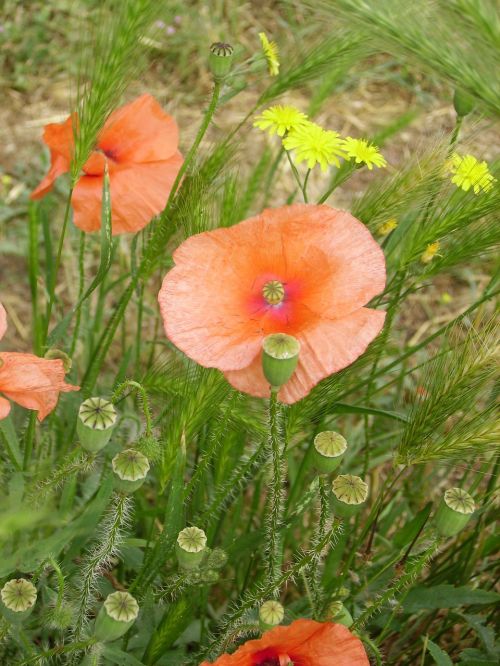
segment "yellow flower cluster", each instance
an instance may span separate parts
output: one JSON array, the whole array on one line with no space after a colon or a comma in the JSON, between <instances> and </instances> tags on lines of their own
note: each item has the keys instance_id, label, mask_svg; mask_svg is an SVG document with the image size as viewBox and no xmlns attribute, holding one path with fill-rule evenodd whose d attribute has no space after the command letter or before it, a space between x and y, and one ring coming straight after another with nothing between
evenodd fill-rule
<instances>
[{"instance_id":1,"label":"yellow flower cluster","mask_svg":"<svg viewBox=\"0 0 500 666\"><path fill-rule=\"evenodd\" d=\"M486 192L490 190L496 180L489 170L487 163L484 161L480 162L473 156L469 154L462 156L455 152L451 157L447 165L447 170L452 176L451 182L466 192L472 187L475 194L479 194L482 191Z\"/></svg>"},{"instance_id":2,"label":"yellow flower cluster","mask_svg":"<svg viewBox=\"0 0 500 666\"><path fill-rule=\"evenodd\" d=\"M425 251L421 254L420 261L424 264L429 264L438 253L440 246L440 242L436 240L435 242L428 244Z\"/></svg>"},{"instance_id":3,"label":"yellow flower cluster","mask_svg":"<svg viewBox=\"0 0 500 666\"><path fill-rule=\"evenodd\" d=\"M343 138L335 131L326 130L317 124L309 120L306 114L292 106L277 105L268 108L255 118L254 126L272 135L276 134L282 138L283 147L288 151L294 151L294 157L296 164L305 161L310 170L319 163L321 170L326 171L331 164L340 166L339 158L346 160L353 160L358 165L366 165L370 170L375 166L381 168L388 164L376 146L363 139L355 139L351 137Z\"/></svg>"}]
</instances>

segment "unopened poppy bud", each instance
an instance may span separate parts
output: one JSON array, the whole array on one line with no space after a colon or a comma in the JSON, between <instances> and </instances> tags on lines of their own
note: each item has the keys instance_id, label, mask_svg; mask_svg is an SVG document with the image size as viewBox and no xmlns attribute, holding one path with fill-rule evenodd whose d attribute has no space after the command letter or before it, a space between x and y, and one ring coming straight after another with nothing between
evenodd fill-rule
<instances>
[{"instance_id":1,"label":"unopened poppy bud","mask_svg":"<svg viewBox=\"0 0 500 666\"><path fill-rule=\"evenodd\" d=\"M88 451L93 452L97 452L106 446L110 438L117 419L117 414L113 404L109 401L99 397L91 397L83 402L80 406L77 424L77 431L82 447Z\"/></svg>"},{"instance_id":2,"label":"unopened poppy bud","mask_svg":"<svg viewBox=\"0 0 500 666\"><path fill-rule=\"evenodd\" d=\"M188 527L182 530L177 537L176 550L177 559L180 567L189 570L198 568L205 555L207 539L205 532L198 528L194 527Z\"/></svg>"},{"instance_id":3,"label":"unopened poppy bud","mask_svg":"<svg viewBox=\"0 0 500 666\"><path fill-rule=\"evenodd\" d=\"M458 488L451 488L445 492L434 518L434 523L439 534L444 537L452 537L459 533L466 525L470 519L475 509L475 502L471 495L462 489Z\"/></svg>"},{"instance_id":4,"label":"unopened poppy bud","mask_svg":"<svg viewBox=\"0 0 500 666\"><path fill-rule=\"evenodd\" d=\"M360 477L348 474L337 476L332 484L332 490L334 497L334 507L335 513L342 517L349 517L356 513L368 497L368 486Z\"/></svg>"},{"instance_id":5,"label":"unopened poppy bud","mask_svg":"<svg viewBox=\"0 0 500 666\"><path fill-rule=\"evenodd\" d=\"M210 68L216 82L222 82L227 76L231 70L234 51L233 47L230 44L222 42L216 42L211 45L210 50L209 62Z\"/></svg>"},{"instance_id":6,"label":"unopened poppy bud","mask_svg":"<svg viewBox=\"0 0 500 666\"><path fill-rule=\"evenodd\" d=\"M214 569L207 568L207 569L200 571L201 575L201 579L203 583L210 584L215 584L219 579L219 572Z\"/></svg>"},{"instance_id":7,"label":"unopened poppy bud","mask_svg":"<svg viewBox=\"0 0 500 666\"><path fill-rule=\"evenodd\" d=\"M213 569L220 569L224 567L227 562L228 558L227 553L223 549L219 548L214 548L209 554L207 560L207 567Z\"/></svg>"},{"instance_id":8,"label":"unopened poppy bud","mask_svg":"<svg viewBox=\"0 0 500 666\"><path fill-rule=\"evenodd\" d=\"M144 482L150 467L148 459L140 452L134 449L127 449L114 456L112 460L112 467L115 474L115 485L117 489L126 492L133 492L139 488Z\"/></svg>"},{"instance_id":9,"label":"unopened poppy bud","mask_svg":"<svg viewBox=\"0 0 500 666\"><path fill-rule=\"evenodd\" d=\"M453 103L456 112L458 117L464 117L473 111L475 104L475 99L469 94L463 91L457 89L454 94Z\"/></svg>"},{"instance_id":10,"label":"unopened poppy bud","mask_svg":"<svg viewBox=\"0 0 500 666\"><path fill-rule=\"evenodd\" d=\"M143 434L133 446L146 456L150 461L154 462L158 460L161 454L161 448L157 438L153 435L149 435Z\"/></svg>"},{"instance_id":11,"label":"unopened poppy bud","mask_svg":"<svg viewBox=\"0 0 500 666\"><path fill-rule=\"evenodd\" d=\"M316 435L314 439L314 443L312 461L316 469L321 473L329 473L333 471L338 467L347 448L347 442L343 436L333 431L325 431Z\"/></svg>"},{"instance_id":12,"label":"unopened poppy bud","mask_svg":"<svg viewBox=\"0 0 500 666\"><path fill-rule=\"evenodd\" d=\"M0 594L3 604L2 612L5 617L14 622L21 622L31 614L37 598L37 591L35 586L29 580L22 578L8 580L1 590Z\"/></svg>"},{"instance_id":13,"label":"unopened poppy bud","mask_svg":"<svg viewBox=\"0 0 500 666\"><path fill-rule=\"evenodd\" d=\"M259 610L259 624L261 631L266 631L278 625L283 621L285 612L284 608L281 603L275 600L270 600L263 603Z\"/></svg>"},{"instance_id":14,"label":"unopened poppy bud","mask_svg":"<svg viewBox=\"0 0 500 666\"><path fill-rule=\"evenodd\" d=\"M353 623L353 619L349 611L348 611L340 600L338 600L330 603L327 610L327 618L328 620L338 624L342 624L347 627L350 627Z\"/></svg>"},{"instance_id":15,"label":"unopened poppy bud","mask_svg":"<svg viewBox=\"0 0 500 666\"><path fill-rule=\"evenodd\" d=\"M72 359L63 351L53 348L55 349L48 349L44 356L45 359L52 360L62 360L65 373L67 373L71 370L72 366Z\"/></svg>"},{"instance_id":16,"label":"unopened poppy bud","mask_svg":"<svg viewBox=\"0 0 500 666\"><path fill-rule=\"evenodd\" d=\"M298 340L292 336L282 333L268 335L263 341L263 348L262 363L264 375L272 388L277 389L286 383L292 376L297 366L300 349L300 344Z\"/></svg>"},{"instance_id":17,"label":"unopened poppy bud","mask_svg":"<svg viewBox=\"0 0 500 666\"><path fill-rule=\"evenodd\" d=\"M139 612L139 606L135 598L127 592L123 591L118 591L109 595L104 602L98 614L95 622L94 635L99 641L106 642L111 642L124 635L133 624L137 617Z\"/></svg>"}]
</instances>

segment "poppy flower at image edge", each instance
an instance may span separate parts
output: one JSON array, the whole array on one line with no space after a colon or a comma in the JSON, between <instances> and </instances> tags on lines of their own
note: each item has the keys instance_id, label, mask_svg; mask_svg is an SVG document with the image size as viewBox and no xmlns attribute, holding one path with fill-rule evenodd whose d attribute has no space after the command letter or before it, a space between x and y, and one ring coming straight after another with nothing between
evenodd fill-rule
<instances>
[{"instance_id":1,"label":"poppy flower at image edge","mask_svg":"<svg viewBox=\"0 0 500 666\"><path fill-rule=\"evenodd\" d=\"M175 120L163 110L157 101L148 93L112 112L100 134L96 147L83 167L83 173L76 184L71 198L75 225L86 232L97 231L101 225L101 203L105 162L108 164L110 183L113 234L139 231L164 208L174 181L184 160L178 149L179 132ZM31 199L39 199L51 190L56 178L70 170L74 144L73 122L76 116L70 117L62 124L50 124L45 127L43 139L51 151L51 165L48 173L31 195Z\"/></svg>"},{"instance_id":2,"label":"poppy flower at image edge","mask_svg":"<svg viewBox=\"0 0 500 666\"><path fill-rule=\"evenodd\" d=\"M383 327L385 312L363 307L385 287L385 257L366 227L349 213L323 205L298 204L269 210L232 227L213 230L190 237L179 246L173 256L175 267L165 276L159 295L159 302L167 337L188 356L205 367L218 368L236 389L258 397L267 397L271 391L261 368L262 342L267 335L280 332L295 336L301 344L298 366L293 376L281 389L277 397L284 402L292 403L304 397L319 381L349 365L361 355Z\"/></svg>"},{"instance_id":3,"label":"poppy flower at image edge","mask_svg":"<svg viewBox=\"0 0 500 666\"><path fill-rule=\"evenodd\" d=\"M213 666L286 666L291 663L301 666L369 666L369 661L361 640L356 637L343 625L326 622L322 623L311 620L300 619L287 626L278 626L264 633L260 639L248 641L238 648L232 655L224 654L213 662ZM210 662L204 662L199 666L210 666Z\"/></svg>"},{"instance_id":4,"label":"poppy flower at image edge","mask_svg":"<svg viewBox=\"0 0 500 666\"><path fill-rule=\"evenodd\" d=\"M28 409L38 411L38 420L42 421L56 406L60 392L78 391L79 387L65 383L65 373L63 361L59 359L51 360L38 357L32 354L9 352L0 352L0 419L6 418L10 412L11 406L7 398ZM0 340L5 333L7 326L7 321L5 309L0 302Z\"/></svg>"}]
</instances>

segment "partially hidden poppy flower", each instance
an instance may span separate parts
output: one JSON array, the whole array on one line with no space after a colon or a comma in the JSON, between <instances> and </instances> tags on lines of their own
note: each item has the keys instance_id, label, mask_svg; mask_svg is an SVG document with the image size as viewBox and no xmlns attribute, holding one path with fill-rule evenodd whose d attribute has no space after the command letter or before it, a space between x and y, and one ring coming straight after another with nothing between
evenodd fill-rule
<instances>
[{"instance_id":1,"label":"partially hidden poppy flower","mask_svg":"<svg viewBox=\"0 0 500 666\"><path fill-rule=\"evenodd\" d=\"M192 236L180 245L173 255L175 266L165 277L159 295L159 302L167 336L176 346L201 365L220 369L234 387L253 396L266 397L270 391L261 367L262 343L266 335L282 332L296 337L301 345L298 365L293 376L281 389L278 395L283 402L292 403L304 397L319 381L350 364L361 355L383 327L385 312L363 307L385 286L385 262L383 253L365 226L348 213L323 205L298 204L264 211L259 215L228 228L222 228Z\"/></svg>"},{"instance_id":2,"label":"partially hidden poppy flower","mask_svg":"<svg viewBox=\"0 0 500 666\"><path fill-rule=\"evenodd\" d=\"M111 114L101 132L95 148L83 168L83 173L76 184L72 194L75 225L86 232L97 231L101 225L101 206L104 170L106 161L109 169L112 214L112 226L113 234L139 231L157 214L163 210L173 183L183 162L183 158L178 149L178 128L174 119L166 113L151 95L145 94ZM39 199L52 189L55 179L70 170L74 146L74 124L78 119L70 116L64 123L46 125L43 138L51 152L51 166L48 173L31 195L31 199Z\"/></svg>"},{"instance_id":3,"label":"partially hidden poppy flower","mask_svg":"<svg viewBox=\"0 0 500 666\"><path fill-rule=\"evenodd\" d=\"M311 620L300 619L287 626L278 626L264 633L260 639L247 641L231 655L225 653L214 662L214 666L287 666L292 664L296 666L369 666L369 660L361 640L356 637L343 625L326 622L322 623ZM210 666L207 661L200 666Z\"/></svg>"},{"instance_id":4,"label":"partially hidden poppy flower","mask_svg":"<svg viewBox=\"0 0 500 666\"><path fill-rule=\"evenodd\" d=\"M78 391L79 387L65 383L65 371L62 359L50 360L38 357L32 354L9 352L0 352L0 395L0 408L0 419L6 418L10 412L10 404L7 398L28 409L38 411L38 420L42 421L56 406L60 392ZM0 303L0 340L3 336L7 327L5 310Z\"/></svg>"}]
</instances>

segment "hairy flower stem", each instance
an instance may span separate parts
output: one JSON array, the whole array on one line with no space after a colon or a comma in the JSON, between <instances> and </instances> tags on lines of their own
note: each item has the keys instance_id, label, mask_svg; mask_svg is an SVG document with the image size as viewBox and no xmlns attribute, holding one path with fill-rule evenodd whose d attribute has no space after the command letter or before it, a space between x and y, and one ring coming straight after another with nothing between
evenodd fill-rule
<instances>
[{"instance_id":1,"label":"hairy flower stem","mask_svg":"<svg viewBox=\"0 0 500 666\"><path fill-rule=\"evenodd\" d=\"M268 504L268 512L266 520L266 530L268 543L266 580L267 584L271 584L277 580L281 571L282 549L282 540L280 532L284 508L284 466L281 415L281 409L277 395L277 391L272 389L269 403L269 427L268 446L272 461L272 476L270 484Z\"/></svg>"},{"instance_id":2,"label":"hairy flower stem","mask_svg":"<svg viewBox=\"0 0 500 666\"><path fill-rule=\"evenodd\" d=\"M106 328L100 338L86 370L82 384L82 388L85 398L90 395L96 383L102 365L131 298L140 280L146 277L151 261L151 255L156 245L157 235L153 233L144 251L140 266L132 276L129 285L122 295ZM175 196L182 178L191 164L216 110L220 92L220 83L215 83L210 104L206 111L201 125L183 164L180 169L174 182L165 208L162 217L168 212L173 204Z\"/></svg>"},{"instance_id":3,"label":"hairy flower stem","mask_svg":"<svg viewBox=\"0 0 500 666\"><path fill-rule=\"evenodd\" d=\"M196 655L196 665L204 659L226 650L231 645L231 640L237 637L237 629L243 622L246 614L251 610L259 606L263 601L272 597L286 584L293 581L312 565L313 561L331 544L335 543L342 531L342 522L335 522L322 539L311 550L300 554L294 563L289 566L273 583L267 583L253 588L240 597L223 617L221 622L219 635L213 639L200 654Z\"/></svg>"},{"instance_id":4,"label":"hairy flower stem","mask_svg":"<svg viewBox=\"0 0 500 666\"><path fill-rule=\"evenodd\" d=\"M97 578L102 570L106 567L117 550L122 538L122 529L126 523L130 508L131 500L129 496L116 493L113 498L108 515L101 524L101 538L91 553L89 553L82 564L83 573L80 591L80 601L73 639L76 642L80 641L93 595L94 586Z\"/></svg>"}]
</instances>

